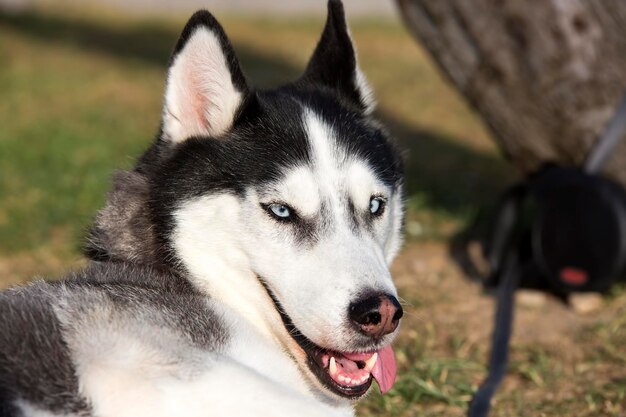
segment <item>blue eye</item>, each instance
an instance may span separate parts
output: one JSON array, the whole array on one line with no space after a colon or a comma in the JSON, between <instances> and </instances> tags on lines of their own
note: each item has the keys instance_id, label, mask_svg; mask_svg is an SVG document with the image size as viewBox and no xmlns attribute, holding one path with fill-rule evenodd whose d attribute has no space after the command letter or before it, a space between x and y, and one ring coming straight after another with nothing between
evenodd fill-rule
<instances>
[{"instance_id":1,"label":"blue eye","mask_svg":"<svg viewBox=\"0 0 626 417\"><path fill-rule=\"evenodd\" d=\"M276 217L280 219L286 219L290 217L291 213L290 209L286 206L282 204L274 203L275 204L270 204L267 208L270 213Z\"/></svg>"},{"instance_id":2,"label":"blue eye","mask_svg":"<svg viewBox=\"0 0 626 417\"><path fill-rule=\"evenodd\" d=\"M379 197L374 197L370 200L369 209L371 214L375 215L379 215L383 213L384 209L385 200Z\"/></svg>"}]
</instances>

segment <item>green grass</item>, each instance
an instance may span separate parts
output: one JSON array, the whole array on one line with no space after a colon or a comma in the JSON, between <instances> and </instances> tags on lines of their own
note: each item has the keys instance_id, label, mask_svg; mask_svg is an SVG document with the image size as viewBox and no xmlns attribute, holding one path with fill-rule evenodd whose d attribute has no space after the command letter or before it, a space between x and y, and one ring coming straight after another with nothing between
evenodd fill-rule
<instances>
[{"instance_id":1,"label":"green grass","mask_svg":"<svg viewBox=\"0 0 626 417\"><path fill-rule=\"evenodd\" d=\"M54 233L62 232L68 235L67 244L75 246L94 212L102 203L112 170L129 166L133 159L149 142L158 125L159 94L155 90L162 81L162 70L154 65L130 59L120 59L104 55L96 50L86 51L64 41L35 36L29 31L29 22L13 22L9 20L10 24L3 27L0 36L0 62L0 89L2 93L0 104L0 252L11 253L30 250L46 244Z\"/></svg>"}]
</instances>

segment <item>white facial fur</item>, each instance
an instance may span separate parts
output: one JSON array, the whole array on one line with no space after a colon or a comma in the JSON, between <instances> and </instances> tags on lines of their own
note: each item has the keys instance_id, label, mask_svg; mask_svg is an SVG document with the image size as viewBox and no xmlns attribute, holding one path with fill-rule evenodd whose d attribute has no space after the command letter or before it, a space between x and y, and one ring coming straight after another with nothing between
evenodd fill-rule
<instances>
[{"instance_id":1,"label":"white facial fur","mask_svg":"<svg viewBox=\"0 0 626 417\"><path fill-rule=\"evenodd\" d=\"M347 154L336 146L333 129L324 123L311 111L306 111L304 120L312 150L312 164L289 169L281 180L260 188L250 188L244 199L227 193L198 198L185 204L177 210L174 243L178 255L198 285L249 319L261 332L285 336L284 328L265 290L258 280L257 275L265 281L295 325L305 336L322 347L342 351L355 351L355 338L360 337L348 322L348 307L364 292L371 291L397 294L387 267L400 246L399 230L402 214L400 196L380 181L365 162ZM280 201L294 208L300 216L313 222L325 219L312 242L300 242L291 225L276 221L263 209L262 204ZM350 198L358 216L366 217L372 195L387 198L385 213L371 222L372 227L354 227L347 202ZM293 343L282 341L289 346Z\"/></svg>"}]
</instances>

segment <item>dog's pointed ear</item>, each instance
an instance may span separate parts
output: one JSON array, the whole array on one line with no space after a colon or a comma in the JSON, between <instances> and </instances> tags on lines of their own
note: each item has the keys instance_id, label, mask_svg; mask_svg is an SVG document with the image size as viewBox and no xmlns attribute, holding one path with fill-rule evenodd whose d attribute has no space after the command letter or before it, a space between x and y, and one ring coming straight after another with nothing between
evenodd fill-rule
<instances>
[{"instance_id":1,"label":"dog's pointed ear","mask_svg":"<svg viewBox=\"0 0 626 417\"><path fill-rule=\"evenodd\" d=\"M202 10L194 14L184 28L172 55L168 72L162 122L163 138L174 143L179 143L193 136L219 136L231 128L238 112L250 92L233 49L223 29L216 19L208 11Z\"/></svg>"},{"instance_id":2,"label":"dog's pointed ear","mask_svg":"<svg viewBox=\"0 0 626 417\"><path fill-rule=\"evenodd\" d=\"M358 65L356 52L351 39L342 2L338 0L328 0L328 13L325 28L301 80L305 82L311 82L335 90L357 108L367 114L373 111L375 104L370 87Z\"/></svg>"}]
</instances>

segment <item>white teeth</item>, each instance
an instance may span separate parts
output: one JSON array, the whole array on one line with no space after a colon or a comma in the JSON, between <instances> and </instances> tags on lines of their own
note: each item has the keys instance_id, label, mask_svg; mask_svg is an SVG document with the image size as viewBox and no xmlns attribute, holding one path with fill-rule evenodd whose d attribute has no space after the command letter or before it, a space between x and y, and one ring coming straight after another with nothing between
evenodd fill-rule
<instances>
[{"instance_id":1,"label":"white teeth","mask_svg":"<svg viewBox=\"0 0 626 417\"><path fill-rule=\"evenodd\" d=\"M365 368L356 373L356 371L348 376L345 371L340 370L335 357L331 356L328 362L328 372L335 381L341 384L349 386L359 386L366 382L371 377L370 370L374 367L378 357L377 353L374 353L366 362Z\"/></svg>"},{"instance_id":2,"label":"white teeth","mask_svg":"<svg viewBox=\"0 0 626 417\"><path fill-rule=\"evenodd\" d=\"M348 380L347 383L348 383L353 386L358 386L363 384L369 377L369 373L367 374L366 374L357 379Z\"/></svg>"},{"instance_id":3,"label":"white teeth","mask_svg":"<svg viewBox=\"0 0 626 417\"><path fill-rule=\"evenodd\" d=\"M337 367L335 358L331 356L329 363L329 373L331 376L335 376L337 373Z\"/></svg>"},{"instance_id":4,"label":"white teeth","mask_svg":"<svg viewBox=\"0 0 626 417\"><path fill-rule=\"evenodd\" d=\"M378 356L377 352L375 352L365 363L365 367L364 369L368 371L368 372L372 370L377 360Z\"/></svg>"}]
</instances>

